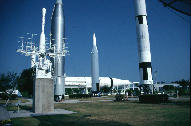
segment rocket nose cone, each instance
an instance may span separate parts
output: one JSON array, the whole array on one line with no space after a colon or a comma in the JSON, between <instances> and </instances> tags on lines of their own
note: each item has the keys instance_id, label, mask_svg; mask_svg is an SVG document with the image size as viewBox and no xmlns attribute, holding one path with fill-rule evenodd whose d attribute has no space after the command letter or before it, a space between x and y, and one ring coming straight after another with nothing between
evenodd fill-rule
<instances>
[{"instance_id":1,"label":"rocket nose cone","mask_svg":"<svg viewBox=\"0 0 191 126\"><path fill-rule=\"evenodd\" d=\"M62 4L62 0L57 0L56 3L57 4Z\"/></svg>"},{"instance_id":2,"label":"rocket nose cone","mask_svg":"<svg viewBox=\"0 0 191 126\"><path fill-rule=\"evenodd\" d=\"M96 41L95 32L93 35L93 46L96 46Z\"/></svg>"}]
</instances>

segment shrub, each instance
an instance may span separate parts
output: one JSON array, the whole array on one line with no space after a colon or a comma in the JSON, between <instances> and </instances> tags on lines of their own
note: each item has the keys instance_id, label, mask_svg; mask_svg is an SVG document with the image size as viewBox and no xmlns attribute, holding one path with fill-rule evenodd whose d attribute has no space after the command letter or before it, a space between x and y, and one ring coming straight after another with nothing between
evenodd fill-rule
<instances>
[{"instance_id":1,"label":"shrub","mask_svg":"<svg viewBox=\"0 0 191 126\"><path fill-rule=\"evenodd\" d=\"M3 100L7 100L8 98L8 94L5 93L1 93L0 98Z\"/></svg>"},{"instance_id":2,"label":"shrub","mask_svg":"<svg viewBox=\"0 0 191 126\"><path fill-rule=\"evenodd\" d=\"M90 98L92 96L88 94L72 94L68 96L70 97L69 98L73 99L84 98Z\"/></svg>"},{"instance_id":3,"label":"shrub","mask_svg":"<svg viewBox=\"0 0 191 126\"><path fill-rule=\"evenodd\" d=\"M22 94L23 97L31 98L32 96L28 93L30 92L25 91L20 93Z\"/></svg>"},{"instance_id":4,"label":"shrub","mask_svg":"<svg viewBox=\"0 0 191 126\"><path fill-rule=\"evenodd\" d=\"M182 88L178 90L180 91L179 92L178 95L183 96L189 96L190 95L190 91Z\"/></svg>"},{"instance_id":5,"label":"shrub","mask_svg":"<svg viewBox=\"0 0 191 126\"><path fill-rule=\"evenodd\" d=\"M0 126L12 126L12 122L9 118L8 120L1 120L0 122Z\"/></svg>"},{"instance_id":6,"label":"shrub","mask_svg":"<svg viewBox=\"0 0 191 126\"><path fill-rule=\"evenodd\" d=\"M166 94L155 94L151 95L149 94L147 95L140 95L139 97L139 101L142 103L166 103L168 100L168 95Z\"/></svg>"},{"instance_id":7,"label":"shrub","mask_svg":"<svg viewBox=\"0 0 191 126\"><path fill-rule=\"evenodd\" d=\"M17 97L17 95L16 94L12 94L10 98L11 100L15 100Z\"/></svg>"},{"instance_id":8,"label":"shrub","mask_svg":"<svg viewBox=\"0 0 191 126\"><path fill-rule=\"evenodd\" d=\"M136 96L139 96L141 94L140 90L136 89L135 89L133 93L135 97Z\"/></svg>"},{"instance_id":9,"label":"shrub","mask_svg":"<svg viewBox=\"0 0 191 126\"><path fill-rule=\"evenodd\" d=\"M10 98L10 100L15 100L17 97L17 95L15 94L10 95L6 93L1 93L0 98L3 100L8 100L6 99Z\"/></svg>"},{"instance_id":10,"label":"shrub","mask_svg":"<svg viewBox=\"0 0 191 126\"><path fill-rule=\"evenodd\" d=\"M115 97L115 101L124 101L125 97L125 95L120 94L116 94Z\"/></svg>"}]
</instances>

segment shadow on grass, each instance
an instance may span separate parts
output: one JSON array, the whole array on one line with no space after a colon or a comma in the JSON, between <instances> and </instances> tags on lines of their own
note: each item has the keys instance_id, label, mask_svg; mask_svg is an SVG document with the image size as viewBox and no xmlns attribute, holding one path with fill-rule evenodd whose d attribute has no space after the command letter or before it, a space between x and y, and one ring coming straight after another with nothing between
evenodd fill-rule
<instances>
[{"instance_id":1,"label":"shadow on grass","mask_svg":"<svg viewBox=\"0 0 191 126\"><path fill-rule=\"evenodd\" d=\"M126 101L123 103L130 103L143 104L153 104L158 105L156 104L165 105L172 105L185 106L190 106L190 100L179 100L181 101L175 100L168 100L167 102L155 103L148 103L137 101Z\"/></svg>"},{"instance_id":2,"label":"shadow on grass","mask_svg":"<svg viewBox=\"0 0 191 126\"><path fill-rule=\"evenodd\" d=\"M16 126L64 126L62 125L69 126L132 126L126 123L122 123L113 121L103 120L90 119L88 118L92 116L90 115L84 115L76 114L72 114L70 115L61 115L47 116L31 117L31 122L28 118L27 121L28 122L22 121L26 119L25 118L21 118L13 119L13 125Z\"/></svg>"},{"instance_id":3,"label":"shadow on grass","mask_svg":"<svg viewBox=\"0 0 191 126\"><path fill-rule=\"evenodd\" d=\"M70 126L120 126L118 125L123 126L131 126L127 124L123 124L118 122L102 120L90 119L87 118L92 115L71 116L73 115L58 115L56 116L50 116L34 117L39 120L40 120L40 125L44 125L45 126L49 125L54 126L54 125L57 126L65 125Z\"/></svg>"}]
</instances>

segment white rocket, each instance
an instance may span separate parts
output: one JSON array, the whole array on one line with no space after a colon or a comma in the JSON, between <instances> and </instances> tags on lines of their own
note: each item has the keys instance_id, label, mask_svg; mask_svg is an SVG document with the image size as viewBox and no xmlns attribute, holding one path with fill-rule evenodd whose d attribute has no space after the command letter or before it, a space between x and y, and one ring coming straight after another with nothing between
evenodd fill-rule
<instances>
[{"instance_id":1,"label":"white rocket","mask_svg":"<svg viewBox=\"0 0 191 126\"><path fill-rule=\"evenodd\" d=\"M46 48L45 43L45 35L44 31L45 23L45 18L46 10L44 7L42 10L42 29L40 37L39 49L39 53L41 54L39 57L39 63L40 67L43 67L44 54L46 51L46 50L45 46Z\"/></svg>"},{"instance_id":2,"label":"white rocket","mask_svg":"<svg viewBox=\"0 0 191 126\"><path fill-rule=\"evenodd\" d=\"M40 37L39 50L38 54L39 62L35 65L37 65L36 68L36 78L51 78L51 68L52 64L46 57L46 46L45 35L44 31L45 23L45 18L46 10L44 7L42 10L42 31ZM35 52L32 56L35 63Z\"/></svg>"},{"instance_id":3,"label":"white rocket","mask_svg":"<svg viewBox=\"0 0 191 126\"><path fill-rule=\"evenodd\" d=\"M44 47L46 47L45 40L45 35L44 31L45 23L45 18L46 10L44 7L42 10L42 31L40 37L40 43L39 48L39 52L43 54L44 53L46 52L46 48Z\"/></svg>"},{"instance_id":4,"label":"white rocket","mask_svg":"<svg viewBox=\"0 0 191 126\"><path fill-rule=\"evenodd\" d=\"M32 39L34 35L38 35L36 34L32 34L32 36L29 48L31 49L27 50L28 46L26 46L26 50L24 50L23 39L22 41L21 49L18 49L17 52L19 52L23 54L25 54L25 56L31 56L31 68L35 68L36 70L36 78L52 78L51 72L52 68L52 64L48 57L56 55L54 54L56 53L52 53L46 52L46 45L44 29L45 29L45 18L46 10L44 7L42 10L42 29L40 37L39 48L39 50L38 51L34 44L33 46L33 44ZM24 38L23 37L19 37L22 39ZM38 60L37 58L38 56Z\"/></svg>"},{"instance_id":5,"label":"white rocket","mask_svg":"<svg viewBox=\"0 0 191 126\"><path fill-rule=\"evenodd\" d=\"M92 92L98 92L99 90L99 63L98 54L98 50L96 44L96 37L94 32L93 37L93 46L91 54L92 53L91 71L92 77Z\"/></svg>"},{"instance_id":6,"label":"white rocket","mask_svg":"<svg viewBox=\"0 0 191 126\"><path fill-rule=\"evenodd\" d=\"M145 0L134 0L135 4L135 8L136 24L137 37L138 45L139 64L140 78L140 84L153 84L152 75L151 58L150 46L149 35L147 21L147 16Z\"/></svg>"}]
</instances>

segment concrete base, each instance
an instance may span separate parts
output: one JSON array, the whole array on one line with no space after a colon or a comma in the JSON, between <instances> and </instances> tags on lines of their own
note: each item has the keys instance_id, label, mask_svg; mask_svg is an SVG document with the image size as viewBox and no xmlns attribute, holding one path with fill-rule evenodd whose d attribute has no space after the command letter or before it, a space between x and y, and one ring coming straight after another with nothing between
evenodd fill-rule
<instances>
[{"instance_id":1,"label":"concrete base","mask_svg":"<svg viewBox=\"0 0 191 126\"><path fill-rule=\"evenodd\" d=\"M33 112L36 113L41 113L54 112L54 91L53 80L48 78L37 78L35 81L33 93Z\"/></svg>"}]
</instances>

